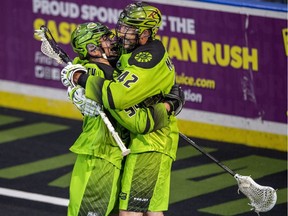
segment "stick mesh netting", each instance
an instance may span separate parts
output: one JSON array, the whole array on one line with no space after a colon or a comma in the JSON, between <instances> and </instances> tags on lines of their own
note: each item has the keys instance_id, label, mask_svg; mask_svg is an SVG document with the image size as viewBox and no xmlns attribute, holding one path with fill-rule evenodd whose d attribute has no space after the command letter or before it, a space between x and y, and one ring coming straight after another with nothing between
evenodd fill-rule
<instances>
[{"instance_id":1,"label":"stick mesh netting","mask_svg":"<svg viewBox=\"0 0 288 216\"><path fill-rule=\"evenodd\" d=\"M42 42L41 46L41 50L43 54L44 53L47 56L51 58L56 60L60 65L61 63L62 65L63 61L59 55L59 54L56 53L53 49L45 36L44 30L37 30L36 29L35 34L40 37Z\"/></svg>"},{"instance_id":2,"label":"stick mesh netting","mask_svg":"<svg viewBox=\"0 0 288 216\"><path fill-rule=\"evenodd\" d=\"M266 212L272 209L277 201L277 197L276 190L271 187L266 186L262 186L258 184L249 176L242 176L238 174L237 174L233 177L237 180L239 189L238 193L240 191L249 198L250 201L249 205L251 205L253 210L257 213L262 212Z\"/></svg>"},{"instance_id":3,"label":"stick mesh netting","mask_svg":"<svg viewBox=\"0 0 288 216\"><path fill-rule=\"evenodd\" d=\"M63 62L59 55L59 54L56 53L52 48L48 42L49 41L43 41L41 45L41 51L46 55L51 58L56 60L59 64L62 64Z\"/></svg>"}]
</instances>

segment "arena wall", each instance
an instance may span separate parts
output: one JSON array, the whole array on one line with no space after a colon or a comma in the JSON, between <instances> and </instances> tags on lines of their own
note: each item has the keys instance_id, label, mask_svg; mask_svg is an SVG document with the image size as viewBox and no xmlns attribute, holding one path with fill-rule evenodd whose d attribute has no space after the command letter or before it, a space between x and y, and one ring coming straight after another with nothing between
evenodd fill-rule
<instances>
[{"instance_id":1,"label":"arena wall","mask_svg":"<svg viewBox=\"0 0 288 216\"><path fill-rule=\"evenodd\" d=\"M179 123L180 131L188 136L241 144L258 147L287 151L287 67L288 45L287 8L279 6L267 7L232 3L228 4L223 1L173 1L155 0L150 2L161 9L163 17L162 27L157 38L161 40L167 49L177 71L176 82L180 84L184 90L186 102L183 110L179 116ZM0 95L0 106L68 118L81 119L81 115L67 98L66 91L60 81L60 72L64 65L60 65L42 54L40 50L41 41L33 35L34 30L45 24L50 30L59 44L71 57L75 56L70 46L70 34L75 28L78 23L94 21L102 22L111 28L115 28L119 11L132 1L116 1L110 0L102 1L84 0L65 0L61 1L39 0L15 0L2 2L3 7L7 9L0 15L2 20L6 20L3 24L0 38L5 52L1 52Z\"/></svg>"}]
</instances>

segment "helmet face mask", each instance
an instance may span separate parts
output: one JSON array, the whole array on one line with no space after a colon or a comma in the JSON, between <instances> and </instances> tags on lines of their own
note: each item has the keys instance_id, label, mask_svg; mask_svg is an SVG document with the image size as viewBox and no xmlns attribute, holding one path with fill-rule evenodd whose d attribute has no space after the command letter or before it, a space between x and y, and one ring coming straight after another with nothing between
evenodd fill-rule
<instances>
[{"instance_id":1,"label":"helmet face mask","mask_svg":"<svg viewBox=\"0 0 288 216\"><path fill-rule=\"evenodd\" d=\"M129 26L121 22L118 22L116 27L117 37L119 41L118 41L122 48L123 49L129 51L134 49L138 44L139 36L138 31L135 27Z\"/></svg>"},{"instance_id":2,"label":"helmet face mask","mask_svg":"<svg viewBox=\"0 0 288 216\"><path fill-rule=\"evenodd\" d=\"M145 30L149 30L151 39L154 39L160 26L161 26L162 18L161 12L155 7L141 2L133 3L128 5L120 14L116 30L117 36L120 41L120 45L127 51L134 49L138 45L140 36ZM136 36L136 41L133 42L135 39L131 39L132 31L134 28L134 35ZM130 42L129 42L127 41L131 40ZM133 45L133 43L137 43Z\"/></svg>"},{"instance_id":3,"label":"helmet face mask","mask_svg":"<svg viewBox=\"0 0 288 216\"><path fill-rule=\"evenodd\" d=\"M115 48L112 46L116 46L115 39L115 35L104 25L100 23L96 22L87 23L81 24L72 32L71 37L71 44L73 48L74 52L75 52L79 55L80 59L87 59L90 57L89 53L96 51L101 51L98 53L101 53L98 57L114 56L118 55Z\"/></svg>"},{"instance_id":4,"label":"helmet face mask","mask_svg":"<svg viewBox=\"0 0 288 216\"><path fill-rule=\"evenodd\" d=\"M118 59L119 55L118 45L117 41L116 36L115 34L111 32L110 34L104 35L101 37L100 42L100 46L97 48L100 49L104 52L106 56L109 61L111 60L112 61L116 59Z\"/></svg>"}]
</instances>

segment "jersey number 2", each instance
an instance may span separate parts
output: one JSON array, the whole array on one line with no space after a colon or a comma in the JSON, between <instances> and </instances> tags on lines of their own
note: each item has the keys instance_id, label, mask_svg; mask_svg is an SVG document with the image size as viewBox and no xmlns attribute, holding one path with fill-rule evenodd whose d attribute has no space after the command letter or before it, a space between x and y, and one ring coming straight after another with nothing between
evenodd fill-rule
<instances>
[{"instance_id":1,"label":"jersey number 2","mask_svg":"<svg viewBox=\"0 0 288 216\"><path fill-rule=\"evenodd\" d=\"M137 82L138 78L137 76L133 74L131 75L131 79L126 79L129 73L130 72L126 71L124 72L120 75L118 76L117 80L120 82L125 82L122 84L128 88L130 87L130 84L135 83Z\"/></svg>"}]
</instances>

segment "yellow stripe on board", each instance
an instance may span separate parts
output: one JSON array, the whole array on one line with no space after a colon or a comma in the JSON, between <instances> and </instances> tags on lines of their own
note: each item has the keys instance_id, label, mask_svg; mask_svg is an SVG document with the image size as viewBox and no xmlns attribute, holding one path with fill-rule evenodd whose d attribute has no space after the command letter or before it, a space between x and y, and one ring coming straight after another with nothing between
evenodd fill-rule
<instances>
[{"instance_id":1,"label":"yellow stripe on board","mask_svg":"<svg viewBox=\"0 0 288 216\"><path fill-rule=\"evenodd\" d=\"M263 132L228 127L198 122L187 121L179 119L178 123L180 131L184 134L188 136L212 140L219 141L229 142L237 144L244 144L249 146L273 149L283 151L287 151L287 136ZM67 99L67 101L48 99L23 95L7 92L0 92L0 106L27 111L50 115L54 116L81 120L82 116L75 106Z\"/></svg>"},{"instance_id":2,"label":"yellow stripe on board","mask_svg":"<svg viewBox=\"0 0 288 216\"><path fill-rule=\"evenodd\" d=\"M73 104L67 99L67 101L49 99L18 94L7 92L0 92L0 106L15 109L26 111L39 113L44 114L60 117L70 118L75 119L82 119L82 115L81 114Z\"/></svg>"},{"instance_id":3,"label":"yellow stripe on board","mask_svg":"<svg viewBox=\"0 0 288 216\"><path fill-rule=\"evenodd\" d=\"M248 130L241 129L209 124L182 120L179 120L179 129L184 135L211 140L229 142L237 144L244 144L249 146L265 148L278 150L283 151L287 151L287 136L263 132Z\"/></svg>"}]
</instances>

